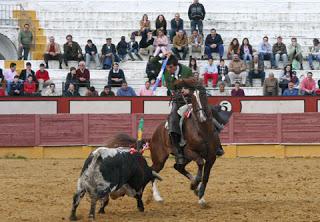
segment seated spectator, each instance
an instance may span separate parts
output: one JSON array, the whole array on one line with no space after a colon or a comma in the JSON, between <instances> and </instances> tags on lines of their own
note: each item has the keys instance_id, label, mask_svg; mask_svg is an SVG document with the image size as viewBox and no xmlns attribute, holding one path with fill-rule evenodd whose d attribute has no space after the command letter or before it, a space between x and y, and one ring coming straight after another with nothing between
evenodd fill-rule
<instances>
[{"instance_id":1,"label":"seated spectator","mask_svg":"<svg viewBox=\"0 0 320 222\"><path fill-rule=\"evenodd\" d=\"M219 53L220 59L223 57L224 51L223 41L220 35L221 34L217 34L215 29L211 29L211 33L207 35L205 42L205 54L206 54L208 58L212 58L212 53Z\"/></svg>"},{"instance_id":2,"label":"seated spectator","mask_svg":"<svg viewBox=\"0 0 320 222\"><path fill-rule=\"evenodd\" d=\"M278 90L279 89L278 80L275 78L273 73L269 73L268 77L265 80L263 84L263 95L266 96L277 96L279 95Z\"/></svg>"},{"instance_id":3,"label":"seated spectator","mask_svg":"<svg viewBox=\"0 0 320 222\"><path fill-rule=\"evenodd\" d=\"M114 92L111 90L111 86L107 85L103 87L105 88L104 89L100 94L100 96L105 97L115 96Z\"/></svg>"},{"instance_id":4,"label":"seated spectator","mask_svg":"<svg viewBox=\"0 0 320 222\"><path fill-rule=\"evenodd\" d=\"M9 95L10 91L11 84L13 81L15 76L19 76L18 75L16 71L16 63L10 63L10 69L4 71L3 76L4 74L4 78L7 84L7 92Z\"/></svg>"},{"instance_id":5,"label":"seated spectator","mask_svg":"<svg viewBox=\"0 0 320 222\"><path fill-rule=\"evenodd\" d=\"M36 84L33 80L33 79L32 75L29 75L26 81L25 80L23 86L24 95L27 96L33 96L37 95L36 90Z\"/></svg>"},{"instance_id":6,"label":"seated spectator","mask_svg":"<svg viewBox=\"0 0 320 222\"><path fill-rule=\"evenodd\" d=\"M288 47L288 53L289 63L292 64L292 68L296 70L300 69L303 70L303 62L302 49L301 45L297 43L297 38L291 38L291 43Z\"/></svg>"},{"instance_id":7,"label":"seated spectator","mask_svg":"<svg viewBox=\"0 0 320 222\"><path fill-rule=\"evenodd\" d=\"M153 39L152 33L150 30L145 37L144 35L139 43L140 51L140 52L142 55L146 55L150 56L153 55L154 49L154 45L153 47L154 41L154 37Z\"/></svg>"},{"instance_id":8,"label":"seated spectator","mask_svg":"<svg viewBox=\"0 0 320 222\"><path fill-rule=\"evenodd\" d=\"M120 87L125 80L125 76L123 70L119 68L119 64L118 63L114 63L113 67L114 68L110 70L108 77L108 85L114 87Z\"/></svg>"},{"instance_id":9,"label":"seated spectator","mask_svg":"<svg viewBox=\"0 0 320 222\"><path fill-rule=\"evenodd\" d=\"M195 72L194 71L193 76L197 81L201 83L202 81L203 83L203 79L200 78L200 73L199 72Z\"/></svg>"},{"instance_id":10,"label":"seated spectator","mask_svg":"<svg viewBox=\"0 0 320 222\"><path fill-rule=\"evenodd\" d=\"M149 81L146 81L144 86L140 89L139 94L139 96L153 96L153 92L151 88L151 85Z\"/></svg>"},{"instance_id":11,"label":"seated spectator","mask_svg":"<svg viewBox=\"0 0 320 222\"><path fill-rule=\"evenodd\" d=\"M19 77L19 78L23 83L26 79L27 81L28 76L31 75L33 76L33 81L37 82L36 83L37 86L38 84L38 82L36 78L35 73L31 68L31 64L30 62L26 62L26 69L23 69L20 74Z\"/></svg>"},{"instance_id":12,"label":"seated spectator","mask_svg":"<svg viewBox=\"0 0 320 222\"><path fill-rule=\"evenodd\" d=\"M7 84L5 79L1 68L0 69L0 96L6 96L7 92L6 90L7 86L6 86Z\"/></svg>"},{"instance_id":13,"label":"seated spectator","mask_svg":"<svg viewBox=\"0 0 320 222\"><path fill-rule=\"evenodd\" d=\"M230 79L230 81L232 85L235 84L236 81L241 81L242 85L245 86L247 77L246 66L244 62L240 60L238 54L234 54L233 60L230 62L229 67L229 71L228 75Z\"/></svg>"},{"instance_id":14,"label":"seated spectator","mask_svg":"<svg viewBox=\"0 0 320 222\"><path fill-rule=\"evenodd\" d=\"M19 81L19 76L17 75L15 75L13 80L8 87L8 89L10 85L10 90L9 95L12 96L22 96L23 94L23 83Z\"/></svg>"},{"instance_id":15,"label":"seated spectator","mask_svg":"<svg viewBox=\"0 0 320 222\"><path fill-rule=\"evenodd\" d=\"M240 47L240 58L246 63L251 62L253 57L253 49L249 42L248 38L244 38L242 42L242 45Z\"/></svg>"},{"instance_id":16,"label":"seated spectator","mask_svg":"<svg viewBox=\"0 0 320 222\"><path fill-rule=\"evenodd\" d=\"M67 97L71 97L80 96L79 92L76 90L75 89L75 85L72 83L70 83L68 87L67 91L65 91L64 96Z\"/></svg>"},{"instance_id":17,"label":"seated spectator","mask_svg":"<svg viewBox=\"0 0 320 222\"><path fill-rule=\"evenodd\" d=\"M163 15L159 15L156 19L155 25L156 29L154 33L154 35L155 35L157 31L161 30L164 34L165 35L167 35L167 23L165 17Z\"/></svg>"},{"instance_id":18,"label":"seated spectator","mask_svg":"<svg viewBox=\"0 0 320 222\"><path fill-rule=\"evenodd\" d=\"M85 47L85 55L86 67L89 67L90 62L93 58L95 61L97 69L98 67L99 69L100 65L98 53L97 48L95 44L93 44L92 40L88 39L90 40L87 40L87 45Z\"/></svg>"},{"instance_id":19,"label":"seated spectator","mask_svg":"<svg viewBox=\"0 0 320 222\"><path fill-rule=\"evenodd\" d=\"M78 80L76 74L76 68L74 67L72 67L71 66L70 71L67 75L65 84L65 88L64 91L67 91L69 87L69 84L72 83L75 87L75 88L78 92Z\"/></svg>"},{"instance_id":20,"label":"seated spectator","mask_svg":"<svg viewBox=\"0 0 320 222\"><path fill-rule=\"evenodd\" d=\"M283 62L284 66L286 66L288 62L288 59L286 45L282 42L282 38L280 35L277 39L277 43L274 44L272 48L272 50L275 60L275 68L279 69L279 65L280 57Z\"/></svg>"},{"instance_id":21,"label":"seated spectator","mask_svg":"<svg viewBox=\"0 0 320 222\"><path fill-rule=\"evenodd\" d=\"M78 86L79 87L90 87L90 72L85 66L85 62L83 61L81 61L77 70L76 71L76 75Z\"/></svg>"},{"instance_id":22,"label":"seated spectator","mask_svg":"<svg viewBox=\"0 0 320 222\"><path fill-rule=\"evenodd\" d=\"M288 84L288 88L286 89L285 90L283 94L281 95L284 96L298 96L299 94L299 90L296 88L294 88L294 84L293 82L289 82Z\"/></svg>"},{"instance_id":23,"label":"seated spectator","mask_svg":"<svg viewBox=\"0 0 320 222\"><path fill-rule=\"evenodd\" d=\"M142 36L142 38L147 35L147 32L151 30L151 26L150 21L147 14L144 14L142 18L139 23L140 27L139 31L136 31L132 32L131 37L140 36Z\"/></svg>"},{"instance_id":24,"label":"seated spectator","mask_svg":"<svg viewBox=\"0 0 320 222\"><path fill-rule=\"evenodd\" d=\"M216 87L218 80L218 73L217 66L213 63L213 59L211 58L209 59L208 60L208 64L205 65L204 70L203 77L204 75L204 84L207 88L208 86L208 80L211 79L212 79L212 87Z\"/></svg>"},{"instance_id":25,"label":"seated spectator","mask_svg":"<svg viewBox=\"0 0 320 222\"><path fill-rule=\"evenodd\" d=\"M179 60L183 59L184 61L186 58L186 56L188 52L188 39L184 31L183 30L179 30L177 33L177 34L173 39L173 43L172 52L176 55ZM183 53L182 57L181 59L180 53Z\"/></svg>"},{"instance_id":26,"label":"seated spectator","mask_svg":"<svg viewBox=\"0 0 320 222\"><path fill-rule=\"evenodd\" d=\"M299 87L300 80L299 79L297 76L297 75L296 71L292 71L292 76L291 74L290 82L294 83L294 87L297 88Z\"/></svg>"},{"instance_id":27,"label":"seated spectator","mask_svg":"<svg viewBox=\"0 0 320 222\"><path fill-rule=\"evenodd\" d=\"M236 54L238 54L239 56L240 52L240 46L239 42L237 38L234 38L231 42L228 49L227 54L227 58L232 60L233 59L233 55Z\"/></svg>"},{"instance_id":28,"label":"seated spectator","mask_svg":"<svg viewBox=\"0 0 320 222\"><path fill-rule=\"evenodd\" d=\"M117 52L120 59L120 61L122 61L126 59L126 56L128 53L129 44L126 42L125 37L126 36L121 36L121 40L120 41L117 45Z\"/></svg>"},{"instance_id":29,"label":"seated spectator","mask_svg":"<svg viewBox=\"0 0 320 222\"><path fill-rule=\"evenodd\" d=\"M230 96L230 94L226 91L225 90L225 84L224 83L220 83L219 86L219 91L215 92L214 95L215 96Z\"/></svg>"},{"instance_id":30,"label":"seated spectator","mask_svg":"<svg viewBox=\"0 0 320 222\"><path fill-rule=\"evenodd\" d=\"M253 58L253 60L251 64L250 65L249 78L249 82L252 87L253 85L253 78L257 78L261 79L261 85L262 87L265 77L264 66L264 62L260 60L258 54L255 54Z\"/></svg>"},{"instance_id":31,"label":"seated spectator","mask_svg":"<svg viewBox=\"0 0 320 222\"><path fill-rule=\"evenodd\" d=\"M308 72L306 78L302 80L301 85L301 94L306 96L309 95L315 95L316 87L316 83L314 79L312 78L313 74L312 72Z\"/></svg>"},{"instance_id":32,"label":"seated spectator","mask_svg":"<svg viewBox=\"0 0 320 222\"><path fill-rule=\"evenodd\" d=\"M121 89L120 87L117 92L117 96L136 96L136 94L134 90L130 87L128 86L126 81L123 81L121 85Z\"/></svg>"},{"instance_id":33,"label":"seated spectator","mask_svg":"<svg viewBox=\"0 0 320 222\"><path fill-rule=\"evenodd\" d=\"M152 61L154 57L150 55L149 60L146 67L146 73L149 80L150 82L152 79L156 79L161 69L161 64L157 62L152 62Z\"/></svg>"},{"instance_id":34,"label":"seated spectator","mask_svg":"<svg viewBox=\"0 0 320 222\"><path fill-rule=\"evenodd\" d=\"M232 88L231 95L232 96L245 96L244 90L240 88L240 82L235 82L235 85L233 90Z\"/></svg>"},{"instance_id":35,"label":"seated spectator","mask_svg":"<svg viewBox=\"0 0 320 222\"><path fill-rule=\"evenodd\" d=\"M320 80L318 80L318 89L316 89L315 94L319 96L320 94Z\"/></svg>"},{"instance_id":36,"label":"seated spectator","mask_svg":"<svg viewBox=\"0 0 320 222\"><path fill-rule=\"evenodd\" d=\"M116 48L114 44L112 44L112 39L110 38L106 38L106 44L104 44L101 51L101 55L102 61L103 69L110 69L112 66L113 62L120 62L120 60L116 52Z\"/></svg>"},{"instance_id":37,"label":"seated spectator","mask_svg":"<svg viewBox=\"0 0 320 222\"><path fill-rule=\"evenodd\" d=\"M279 79L280 80L279 85L279 86L282 90L281 93L283 94L285 90L286 89L288 88L288 84L291 80L292 74L292 68L290 64L289 64L284 67L284 70Z\"/></svg>"},{"instance_id":38,"label":"seated spectator","mask_svg":"<svg viewBox=\"0 0 320 222\"><path fill-rule=\"evenodd\" d=\"M225 61L222 59L220 59L220 62L218 66L217 65L218 72L219 78L218 76L218 81L221 81L223 83L228 83L226 84L230 85L230 79L228 75L228 67L229 66L225 65Z\"/></svg>"},{"instance_id":39,"label":"seated spectator","mask_svg":"<svg viewBox=\"0 0 320 222\"><path fill-rule=\"evenodd\" d=\"M143 60L141 56L139 54L139 45L137 41L135 41L135 37L133 36L132 35L131 40L128 45L128 52L129 56L133 62L135 60L133 56L133 54L140 60L142 61Z\"/></svg>"},{"instance_id":40,"label":"seated spectator","mask_svg":"<svg viewBox=\"0 0 320 222\"><path fill-rule=\"evenodd\" d=\"M90 89L89 87L85 95L85 96L90 97L95 97L99 96L98 92L96 91L95 87L91 86Z\"/></svg>"},{"instance_id":41,"label":"seated spectator","mask_svg":"<svg viewBox=\"0 0 320 222\"><path fill-rule=\"evenodd\" d=\"M36 78L38 82L39 86L38 84L38 91L41 92L43 88L48 86L53 82L50 79L49 74L47 70L45 70L45 66L42 62L40 65L40 69L36 72Z\"/></svg>"},{"instance_id":42,"label":"seated spectator","mask_svg":"<svg viewBox=\"0 0 320 222\"><path fill-rule=\"evenodd\" d=\"M258 48L259 55L259 59L262 61L266 60L270 60L272 70L273 69L275 68L273 52L272 53L272 48L268 41L268 37L266 36L264 37L263 38L263 42L259 44L259 50Z\"/></svg>"},{"instance_id":43,"label":"seated spectator","mask_svg":"<svg viewBox=\"0 0 320 222\"><path fill-rule=\"evenodd\" d=\"M309 63L310 69L313 70L314 70L313 61L314 60L318 61L320 65L320 43L318 39L316 38L314 39L313 40L313 45L314 46L310 47L310 52L307 58Z\"/></svg>"},{"instance_id":44,"label":"seated spectator","mask_svg":"<svg viewBox=\"0 0 320 222\"><path fill-rule=\"evenodd\" d=\"M57 92L56 91L55 84L53 83L51 83L43 95L46 96L58 96Z\"/></svg>"},{"instance_id":45,"label":"seated spectator","mask_svg":"<svg viewBox=\"0 0 320 222\"><path fill-rule=\"evenodd\" d=\"M199 34L198 30L194 30L189 38L188 44L189 46L189 50L190 56L195 57L194 54L195 53L200 53L202 55L204 54L204 50L203 39L202 35Z\"/></svg>"},{"instance_id":46,"label":"seated spectator","mask_svg":"<svg viewBox=\"0 0 320 222\"><path fill-rule=\"evenodd\" d=\"M64 61L66 66L68 67L68 61L73 61L71 60L79 61L83 60L82 50L79 44L76 42L72 40L72 35L68 34L66 37L67 42L65 43L63 47L64 49Z\"/></svg>"},{"instance_id":47,"label":"seated spectator","mask_svg":"<svg viewBox=\"0 0 320 222\"><path fill-rule=\"evenodd\" d=\"M184 21L180 18L180 14L178 13L176 13L174 18L171 21L170 39L171 42L173 42L173 39L178 31L180 30L184 30Z\"/></svg>"},{"instance_id":48,"label":"seated spectator","mask_svg":"<svg viewBox=\"0 0 320 222\"><path fill-rule=\"evenodd\" d=\"M167 36L166 36L162 30L158 30L158 34L156 40L155 38L154 44L155 48L154 57L158 55L160 52L164 54L166 54L168 52L168 48L167 48L169 43L168 40Z\"/></svg>"},{"instance_id":49,"label":"seated spectator","mask_svg":"<svg viewBox=\"0 0 320 222\"><path fill-rule=\"evenodd\" d=\"M199 67L197 65L197 60L194 58L190 57L189 64L189 68L191 69L193 73L198 72L199 72Z\"/></svg>"},{"instance_id":50,"label":"seated spectator","mask_svg":"<svg viewBox=\"0 0 320 222\"><path fill-rule=\"evenodd\" d=\"M44 54L44 59L46 66L47 69L49 69L48 61L51 60L58 60L59 62L59 68L62 69L62 56L60 46L59 44L55 42L55 40L53 36L49 37L49 42L46 47L46 50Z\"/></svg>"}]
</instances>

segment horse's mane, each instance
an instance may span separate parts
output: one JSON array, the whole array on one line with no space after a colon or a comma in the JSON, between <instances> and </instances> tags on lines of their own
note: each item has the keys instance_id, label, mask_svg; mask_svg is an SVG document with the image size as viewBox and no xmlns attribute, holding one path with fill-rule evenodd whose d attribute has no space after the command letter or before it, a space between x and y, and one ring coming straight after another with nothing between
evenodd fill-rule
<instances>
[{"instance_id":1,"label":"horse's mane","mask_svg":"<svg viewBox=\"0 0 320 222\"><path fill-rule=\"evenodd\" d=\"M188 77L190 78L180 79L176 80L173 85L178 88L187 87L185 88L195 89L200 91L200 94L206 94L206 90L202 83L202 82L197 79L193 77Z\"/></svg>"},{"instance_id":2,"label":"horse's mane","mask_svg":"<svg viewBox=\"0 0 320 222\"><path fill-rule=\"evenodd\" d=\"M124 147L135 146L136 142L136 139L132 137L127 134L123 134L117 134L111 141L107 143L107 147Z\"/></svg>"}]
</instances>

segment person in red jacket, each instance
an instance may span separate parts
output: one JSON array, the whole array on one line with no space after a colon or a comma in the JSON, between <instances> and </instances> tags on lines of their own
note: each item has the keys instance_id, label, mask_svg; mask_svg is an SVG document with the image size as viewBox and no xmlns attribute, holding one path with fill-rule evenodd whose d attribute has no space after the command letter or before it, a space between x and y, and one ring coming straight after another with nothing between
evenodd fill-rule
<instances>
[{"instance_id":1,"label":"person in red jacket","mask_svg":"<svg viewBox=\"0 0 320 222\"><path fill-rule=\"evenodd\" d=\"M76 71L76 77L78 81L78 87L85 87L89 88L90 86L90 71L85 67L85 63L86 62L83 61L79 62L79 67Z\"/></svg>"},{"instance_id":2,"label":"person in red jacket","mask_svg":"<svg viewBox=\"0 0 320 222\"><path fill-rule=\"evenodd\" d=\"M39 87L38 85L38 90L40 93L43 89L43 88L48 86L53 82L50 79L49 74L47 70L45 70L45 66L42 62L40 65L40 69L36 72L36 78L38 81Z\"/></svg>"},{"instance_id":3,"label":"person in red jacket","mask_svg":"<svg viewBox=\"0 0 320 222\"><path fill-rule=\"evenodd\" d=\"M28 76L27 80L24 83L24 95L27 96L32 96L36 95L36 84L34 80L33 82L33 78L32 75L28 75Z\"/></svg>"}]
</instances>

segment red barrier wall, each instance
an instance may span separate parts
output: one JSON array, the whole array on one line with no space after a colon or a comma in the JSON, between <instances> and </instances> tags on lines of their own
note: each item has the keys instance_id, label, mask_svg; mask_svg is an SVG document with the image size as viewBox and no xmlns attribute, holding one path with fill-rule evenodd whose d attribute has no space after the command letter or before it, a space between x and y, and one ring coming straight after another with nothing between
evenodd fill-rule
<instances>
[{"instance_id":1,"label":"red barrier wall","mask_svg":"<svg viewBox=\"0 0 320 222\"><path fill-rule=\"evenodd\" d=\"M57 146L80 145L103 145L115 135L119 133L126 133L135 136L137 132L138 123L140 118L144 116L145 124L144 138L150 138L155 129L161 121L166 120L166 115L120 114L115 115L97 114L69 115L71 114L59 114L57 115L0 115L0 146ZM268 143L272 144L289 143L320 143L320 113L288 114L246 114L234 113L230 121L221 134L221 139L223 143L248 143L263 144Z\"/></svg>"}]
</instances>

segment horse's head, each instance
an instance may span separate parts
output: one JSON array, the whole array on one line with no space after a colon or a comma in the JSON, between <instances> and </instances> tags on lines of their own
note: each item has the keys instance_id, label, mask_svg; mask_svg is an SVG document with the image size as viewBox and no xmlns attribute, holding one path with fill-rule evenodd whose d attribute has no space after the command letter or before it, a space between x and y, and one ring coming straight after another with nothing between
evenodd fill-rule
<instances>
[{"instance_id":1,"label":"horse's head","mask_svg":"<svg viewBox=\"0 0 320 222\"><path fill-rule=\"evenodd\" d=\"M210 119L210 113L208 110L208 102L205 88L203 87L196 87L193 93L192 100L192 104L193 110L196 116L200 123L206 122L209 117Z\"/></svg>"}]
</instances>

